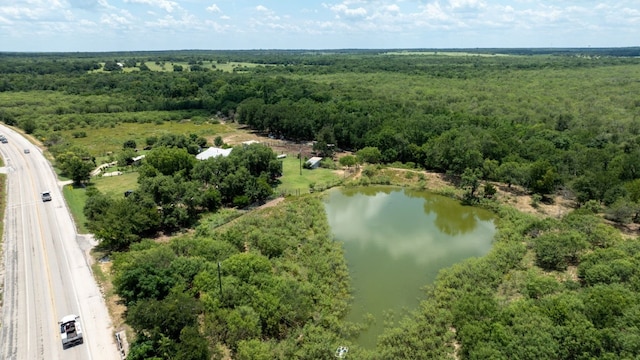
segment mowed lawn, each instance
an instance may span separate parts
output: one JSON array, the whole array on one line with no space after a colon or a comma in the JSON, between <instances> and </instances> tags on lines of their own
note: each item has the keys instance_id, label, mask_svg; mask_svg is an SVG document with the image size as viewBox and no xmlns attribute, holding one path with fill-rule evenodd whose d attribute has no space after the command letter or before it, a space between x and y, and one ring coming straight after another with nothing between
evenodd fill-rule
<instances>
[{"instance_id":1,"label":"mowed lawn","mask_svg":"<svg viewBox=\"0 0 640 360\"><path fill-rule=\"evenodd\" d=\"M280 179L280 183L275 192L282 193L296 195L310 192L310 185L313 184L315 189L323 189L336 184L340 182L341 177L333 170L323 168L311 169L300 168L300 160L294 156L283 159L283 175Z\"/></svg>"},{"instance_id":2,"label":"mowed lawn","mask_svg":"<svg viewBox=\"0 0 640 360\"><path fill-rule=\"evenodd\" d=\"M85 226L86 220L83 211L87 198L86 191L87 187L95 187L102 193L114 199L120 198L124 197L124 192L128 190L135 190L137 187L138 172L129 172L119 176L99 177L92 178L90 183L85 187L76 187L72 185L65 185L63 191L65 198L74 218L79 233L89 233Z\"/></svg>"}]
</instances>

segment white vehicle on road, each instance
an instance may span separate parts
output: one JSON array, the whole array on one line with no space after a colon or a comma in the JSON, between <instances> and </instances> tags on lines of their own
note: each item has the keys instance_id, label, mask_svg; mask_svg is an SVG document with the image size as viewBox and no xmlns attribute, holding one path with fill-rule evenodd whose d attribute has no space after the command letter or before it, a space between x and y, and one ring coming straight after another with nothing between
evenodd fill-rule
<instances>
[{"instance_id":1,"label":"white vehicle on road","mask_svg":"<svg viewBox=\"0 0 640 360\"><path fill-rule=\"evenodd\" d=\"M83 335L81 327L79 320L79 316L71 314L64 317L59 321L61 337L62 345L63 349L69 348L69 347L81 344L83 343Z\"/></svg>"},{"instance_id":2,"label":"white vehicle on road","mask_svg":"<svg viewBox=\"0 0 640 360\"><path fill-rule=\"evenodd\" d=\"M41 197L43 202L51 201L52 200L51 195L49 191L44 191L46 192L42 192Z\"/></svg>"}]
</instances>

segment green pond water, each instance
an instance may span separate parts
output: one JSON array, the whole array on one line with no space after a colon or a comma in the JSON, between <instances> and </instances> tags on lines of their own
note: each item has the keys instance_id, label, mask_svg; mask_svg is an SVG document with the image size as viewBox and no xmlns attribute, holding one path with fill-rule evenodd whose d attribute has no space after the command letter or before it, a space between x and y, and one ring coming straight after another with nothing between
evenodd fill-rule
<instances>
[{"instance_id":1,"label":"green pond water","mask_svg":"<svg viewBox=\"0 0 640 360\"><path fill-rule=\"evenodd\" d=\"M484 256L490 249L495 232L494 215L486 210L460 205L458 201L425 192L388 187L367 187L363 188L339 188L329 191L325 205L327 216L335 240L343 243L354 291L354 302L346 320L363 323L368 314L373 316L374 322L354 341L365 348L374 348L377 338L383 331L385 314L401 315L403 311L416 309L424 294L421 289L434 281L439 270L471 257Z\"/></svg>"}]
</instances>

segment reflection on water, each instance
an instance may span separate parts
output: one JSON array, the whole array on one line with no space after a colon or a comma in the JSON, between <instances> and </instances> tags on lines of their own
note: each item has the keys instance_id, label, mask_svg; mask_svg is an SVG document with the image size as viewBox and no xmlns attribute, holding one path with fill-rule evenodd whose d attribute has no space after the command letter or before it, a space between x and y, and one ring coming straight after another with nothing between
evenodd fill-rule
<instances>
[{"instance_id":1,"label":"reflection on water","mask_svg":"<svg viewBox=\"0 0 640 360\"><path fill-rule=\"evenodd\" d=\"M412 309L417 307L421 295L420 288L434 280L439 269L447 267L468 257L485 255L490 248L495 229L490 211L460 205L456 200L423 192L405 190L389 187L368 187L353 189L337 189L330 191L326 204L326 212L335 240L343 242L346 256L355 291L353 309L347 320L361 321L365 314L371 313L377 322L357 340L362 346L373 347L377 336L382 332L383 313L390 310Z\"/></svg>"}]
</instances>

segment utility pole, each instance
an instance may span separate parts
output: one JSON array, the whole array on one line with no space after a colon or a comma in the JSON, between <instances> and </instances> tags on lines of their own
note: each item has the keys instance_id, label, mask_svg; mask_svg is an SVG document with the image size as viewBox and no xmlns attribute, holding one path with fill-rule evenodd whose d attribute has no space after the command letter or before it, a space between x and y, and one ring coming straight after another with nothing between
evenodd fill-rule
<instances>
[{"instance_id":1,"label":"utility pole","mask_svg":"<svg viewBox=\"0 0 640 360\"><path fill-rule=\"evenodd\" d=\"M217 266L218 270L219 286L221 301L222 299L223 294L222 291L221 274L221 266L219 261Z\"/></svg>"}]
</instances>

